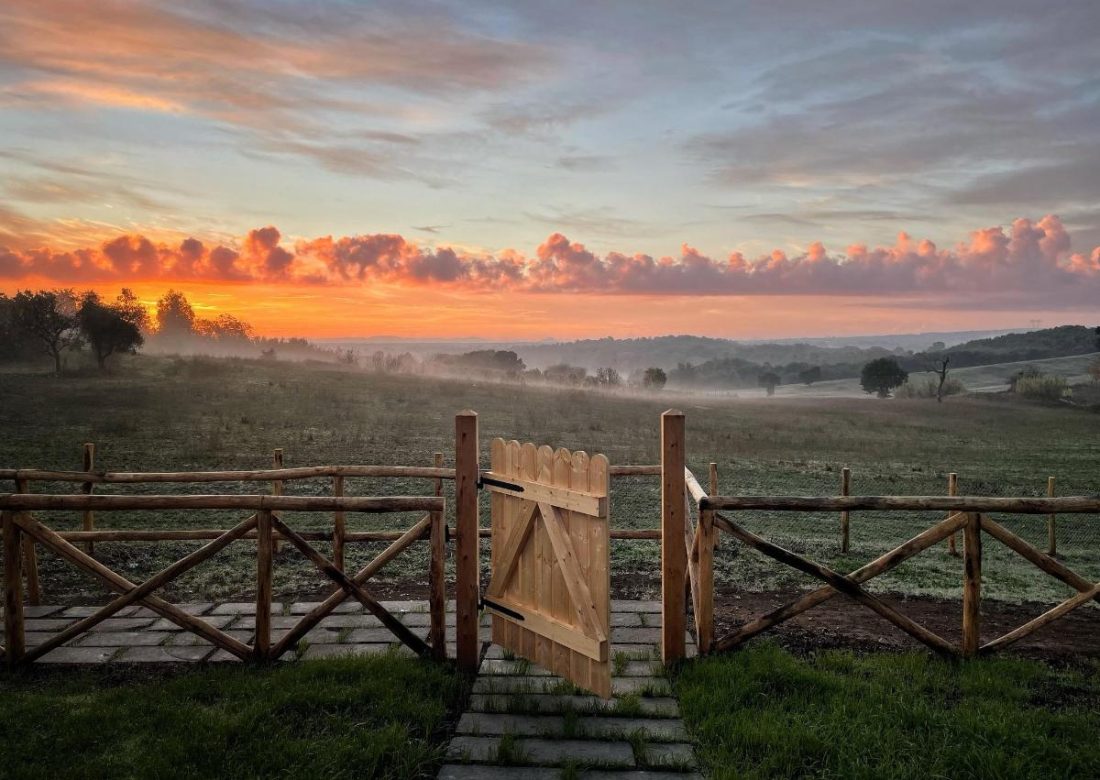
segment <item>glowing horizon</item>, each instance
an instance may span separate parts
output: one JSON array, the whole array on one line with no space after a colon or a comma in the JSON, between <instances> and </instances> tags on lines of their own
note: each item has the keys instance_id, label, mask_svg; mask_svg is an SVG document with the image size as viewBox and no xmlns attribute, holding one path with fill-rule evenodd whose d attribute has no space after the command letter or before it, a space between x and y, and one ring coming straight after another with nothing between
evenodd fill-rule
<instances>
[{"instance_id":1,"label":"glowing horizon","mask_svg":"<svg viewBox=\"0 0 1100 780\"><path fill-rule=\"evenodd\" d=\"M237 2L8 0L0 12L0 290L76 286L112 294L125 285L149 301L174 286L205 312L236 314L268 335L522 339L696 334L745 338L991 329L1092 321L1100 293L1100 101L1093 76L1100 68L1100 6L1090 0L1066 0L1055 14L1026 2L930 0L918 9L863 0L745 7L703 0L687 10L630 4L383 2L369 5Z\"/></svg>"}]
</instances>

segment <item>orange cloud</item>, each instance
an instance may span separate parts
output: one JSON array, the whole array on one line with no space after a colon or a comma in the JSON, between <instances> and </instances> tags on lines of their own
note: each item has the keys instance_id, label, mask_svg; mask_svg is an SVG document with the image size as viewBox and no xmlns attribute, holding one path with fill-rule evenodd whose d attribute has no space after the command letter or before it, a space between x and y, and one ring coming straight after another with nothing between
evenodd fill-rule
<instances>
[{"instance_id":1,"label":"orange cloud","mask_svg":"<svg viewBox=\"0 0 1100 780\"><path fill-rule=\"evenodd\" d=\"M1076 307L1100 296L1100 246L1087 253L1072 253L1070 237L1058 217L1047 216L1037 221L1016 219L1008 232L1000 227L979 229L949 251L901 232L893 246L871 248L857 243L841 255L830 255L821 242L815 242L802 254L792 257L779 250L752 260L734 252L726 259L713 259L684 243L678 258L611 252L601 256L558 232L549 236L530 257L512 248L492 254L420 246L397 234L376 234L301 240L286 246L274 225L251 230L237 246L213 245L188 237L177 244L157 243L143 235L119 235L94 247L74 249L0 249L0 278L14 280L34 276L65 284L143 280L179 281L183 280L304 286L389 285L426 287L466 294L482 292L562 293L665 296L778 295L861 296L966 296L971 306L997 308L1008 302Z\"/></svg>"}]
</instances>

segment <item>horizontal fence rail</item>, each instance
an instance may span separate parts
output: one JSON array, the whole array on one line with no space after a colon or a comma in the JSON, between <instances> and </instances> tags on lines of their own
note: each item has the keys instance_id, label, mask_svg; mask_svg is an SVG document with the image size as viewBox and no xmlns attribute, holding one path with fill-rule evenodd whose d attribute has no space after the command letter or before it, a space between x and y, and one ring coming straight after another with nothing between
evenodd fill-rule
<instances>
[{"instance_id":1,"label":"horizontal fence rail","mask_svg":"<svg viewBox=\"0 0 1100 780\"><path fill-rule=\"evenodd\" d=\"M419 511L442 511L445 501L440 497L400 496L394 497L356 497L248 495L76 495L56 495L12 493L0 495L0 510L28 511L33 510L102 510L195 509L217 510L228 509L280 510L314 512L344 511L366 513L381 513Z\"/></svg>"},{"instance_id":2,"label":"horizontal fence rail","mask_svg":"<svg viewBox=\"0 0 1100 780\"><path fill-rule=\"evenodd\" d=\"M914 511L929 510L975 512L1003 512L1024 514L1077 513L1100 513L1100 495L1050 498L969 496L846 496L824 497L774 496L704 496L698 500L700 510L762 510L799 512L876 510L881 511Z\"/></svg>"}]
</instances>

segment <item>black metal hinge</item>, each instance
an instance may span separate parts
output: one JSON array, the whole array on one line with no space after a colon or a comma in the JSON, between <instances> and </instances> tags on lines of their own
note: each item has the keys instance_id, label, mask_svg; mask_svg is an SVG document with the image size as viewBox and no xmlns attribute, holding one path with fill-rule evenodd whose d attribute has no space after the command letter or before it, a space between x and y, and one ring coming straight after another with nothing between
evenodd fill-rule
<instances>
[{"instance_id":1,"label":"black metal hinge","mask_svg":"<svg viewBox=\"0 0 1100 780\"><path fill-rule=\"evenodd\" d=\"M524 621L523 615L484 597L481 597L479 606L483 609L487 607L491 610L502 614L518 621Z\"/></svg>"},{"instance_id":2,"label":"black metal hinge","mask_svg":"<svg viewBox=\"0 0 1100 780\"><path fill-rule=\"evenodd\" d=\"M480 476L477 483L478 489L482 489L487 485L499 487L516 492L524 492L523 486L494 478L485 476Z\"/></svg>"}]
</instances>

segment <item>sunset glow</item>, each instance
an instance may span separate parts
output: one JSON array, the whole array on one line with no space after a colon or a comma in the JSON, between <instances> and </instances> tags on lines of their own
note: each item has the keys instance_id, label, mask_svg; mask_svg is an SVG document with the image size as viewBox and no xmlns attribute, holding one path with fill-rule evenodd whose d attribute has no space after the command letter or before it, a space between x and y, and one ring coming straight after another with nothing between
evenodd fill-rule
<instances>
[{"instance_id":1,"label":"sunset glow","mask_svg":"<svg viewBox=\"0 0 1100 780\"><path fill-rule=\"evenodd\" d=\"M1100 97L1095 91L1097 14L1089 3L1067 3L1054 15L999 3L963 14L919 13L853 1L793 13L775 8L634 14L629 5L604 4L578 27L566 7L431 5L230 5L12 0L0 8L0 292L32 287L131 288L150 303L174 287L207 313L233 312L269 335L548 338L694 333L735 338L1007 327L1088 320L1100 297ZM782 51L767 43L780 33L793 45Z\"/></svg>"}]
</instances>

